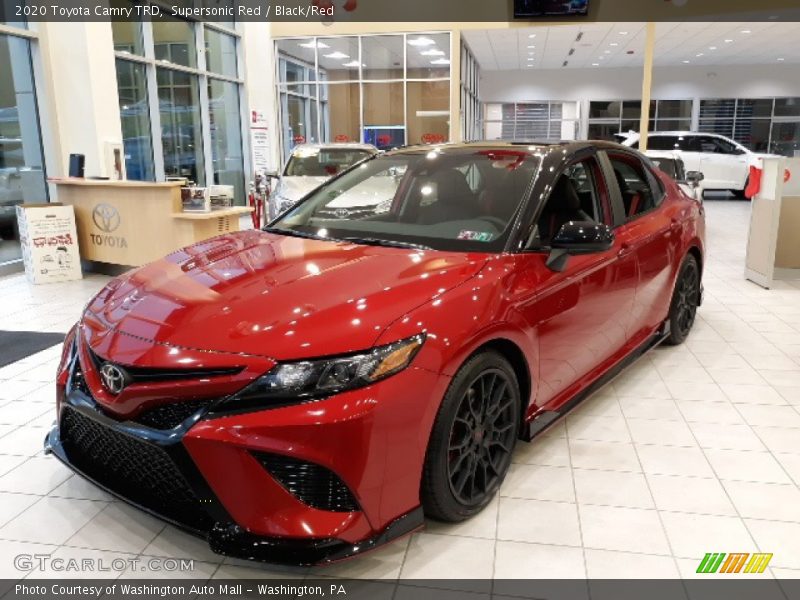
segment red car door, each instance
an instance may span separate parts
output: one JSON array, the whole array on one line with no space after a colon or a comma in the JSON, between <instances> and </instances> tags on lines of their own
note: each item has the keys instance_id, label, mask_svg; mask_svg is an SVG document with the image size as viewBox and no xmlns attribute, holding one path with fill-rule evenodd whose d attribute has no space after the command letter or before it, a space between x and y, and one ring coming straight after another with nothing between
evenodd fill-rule
<instances>
[{"instance_id":1,"label":"red car door","mask_svg":"<svg viewBox=\"0 0 800 600\"><path fill-rule=\"evenodd\" d=\"M653 333L666 316L672 292L673 271L680 242L677 208L665 201L665 190L655 176L637 155L625 152L608 152L609 166L613 170L616 188L612 192L612 197L624 213L624 223L617 227L617 237L624 239L628 250L635 256L638 267L639 278L631 316L631 329L629 333L632 344L637 344Z\"/></svg>"},{"instance_id":2,"label":"red car door","mask_svg":"<svg viewBox=\"0 0 800 600\"><path fill-rule=\"evenodd\" d=\"M570 256L563 271L557 273L546 266L548 241L564 221L592 220L612 225L611 212L608 200L608 188L595 158L588 158L570 165L554 186L537 223L538 241L534 239L533 246L542 248L543 252L533 252L521 255L527 285L521 286L519 307L538 340L539 355L535 397L535 407L554 411L604 369L626 343L637 278L635 258L618 239L610 250L596 253ZM572 210L566 197L570 186L579 196L580 210Z\"/></svg>"}]
</instances>

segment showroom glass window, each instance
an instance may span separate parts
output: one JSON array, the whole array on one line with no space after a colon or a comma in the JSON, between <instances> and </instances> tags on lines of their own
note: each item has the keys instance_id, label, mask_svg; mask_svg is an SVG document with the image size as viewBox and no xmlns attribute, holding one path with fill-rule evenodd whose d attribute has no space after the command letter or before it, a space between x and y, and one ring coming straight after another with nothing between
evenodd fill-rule
<instances>
[{"instance_id":1,"label":"showroom glass window","mask_svg":"<svg viewBox=\"0 0 800 600\"><path fill-rule=\"evenodd\" d=\"M280 99L281 147L284 159L296 144L319 142L367 142L386 149L406 144L444 142L450 138L450 33L430 33L289 38L276 41L278 94Z\"/></svg>"},{"instance_id":2,"label":"showroom glass window","mask_svg":"<svg viewBox=\"0 0 800 600\"><path fill-rule=\"evenodd\" d=\"M704 99L700 100L699 131L720 134L735 140L751 150L758 152L767 152L791 156L800 148L800 98L728 98Z\"/></svg>"},{"instance_id":3,"label":"showroom glass window","mask_svg":"<svg viewBox=\"0 0 800 600\"><path fill-rule=\"evenodd\" d=\"M592 139L616 141L616 134L624 134L632 131L639 132L642 107L640 100L592 100L589 104L587 138ZM686 131L691 130L692 100L665 100L651 100L649 108L649 131Z\"/></svg>"},{"instance_id":4,"label":"showroom glass window","mask_svg":"<svg viewBox=\"0 0 800 600\"><path fill-rule=\"evenodd\" d=\"M246 202L246 164L241 109L242 82L238 55L241 42L236 24L230 21L202 22L165 17L151 22L113 24L119 98L128 178L160 181L173 177L186 178L200 185L220 184L233 186L237 205Z\"/></svg>"},{"instance_id":5,"label":"showroom glass window","mask_svg":"<svg viewBox=\"0 0 800 600\"><path fill-rule=\"evenodd\" d=\"M10 23L12 33L0 34L0 269L21 260L21 252L16 221L16 206L23 203L44 203L48 201L48 197L40 133L36 95L31 60L31 45L38 43L35 34L27 31L22 23ZM19 36L12 32L19 26Z\"/></svg>"}]
</instances>

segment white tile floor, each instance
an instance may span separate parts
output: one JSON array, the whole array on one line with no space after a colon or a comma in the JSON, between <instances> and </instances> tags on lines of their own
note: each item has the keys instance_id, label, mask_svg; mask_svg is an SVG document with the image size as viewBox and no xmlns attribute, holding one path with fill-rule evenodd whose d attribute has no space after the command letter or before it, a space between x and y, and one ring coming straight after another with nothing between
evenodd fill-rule
<instances>
[{"instance_id":1,"label":"white tile floor","mask_svg":"<svg viewBox=\"0 0 800 600\"><path fill-rule=\"evenodd\" d=\"M656 349L532 444L521 444L499 498L473 520L455 526L431 522L425 531L354 560L323 568L285 570L217 557L203 543L110 498L41 453L42 441L53 415L52 379L59 348L52 348L0 370L0 577L19 576L9 557L24 552L71 557L183 557L195 559L195 575L219 577L324 575L361 578L650 577L690 577L705 552L773 552L769 576L800 578L800 282L785 283L768 292L742 279L749 207L747 202L707 202L708 262L705 276L706 300L689 340L681 347ZM93 275L77 283L32 287L20 275L0 279L0 329L63 331L76 319L87 298L107 280Z\"/></svg>"}]
</instances>

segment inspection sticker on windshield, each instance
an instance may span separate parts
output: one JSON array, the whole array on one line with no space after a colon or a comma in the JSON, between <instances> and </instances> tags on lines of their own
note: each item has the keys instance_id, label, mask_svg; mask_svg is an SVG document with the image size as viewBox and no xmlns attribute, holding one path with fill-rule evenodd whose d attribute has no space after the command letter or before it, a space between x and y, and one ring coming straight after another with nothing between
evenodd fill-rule
<instances>
[{"instance_id":1,"label":"inspection sticker on windshield","mask_svg":"<svg viewBox=\"0 0 800 600\"><path fill-rule=\"evenodd\" d=\"M491 242L494 236L492 233L484 232L471 231L467 230L461 230L456 239L463 240L485 242Z\"/></svg>"}]
</instances>

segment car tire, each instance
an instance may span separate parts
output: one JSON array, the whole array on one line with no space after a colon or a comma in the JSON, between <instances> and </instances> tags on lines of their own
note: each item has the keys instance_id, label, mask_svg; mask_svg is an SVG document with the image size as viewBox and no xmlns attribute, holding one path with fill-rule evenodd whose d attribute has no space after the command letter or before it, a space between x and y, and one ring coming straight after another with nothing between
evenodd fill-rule
<instances>
[{"instance_id":1,"label":"car tire","mask_svg":"<svg viewBox=\"0 0 800 600\"><path fill-rule=\"evenodd\" d=\"M687 254L682 263L677 276L668 315L669 327L669 333L663 342L669 345L677 345L685 341L694 323L700 298L700 270L696 258L691 254Z\"/></svg>"},{"instance_id":2,"label":"car tire","mask_svg":"<svg viewBox=\"0 0 800 600\"><path fill-rule=\"evenodd\" d=\"M472 356L456 373L444 397L434 422L426 454L421 485L421 500L426 516L442 521L455 522L465 520L482 510L494 497L509 468L521 421L521 408L519 384L512 366L502 355L493 351L485 351Z\"/></svg>"}]
</instances>

